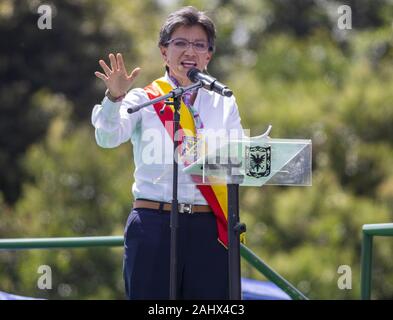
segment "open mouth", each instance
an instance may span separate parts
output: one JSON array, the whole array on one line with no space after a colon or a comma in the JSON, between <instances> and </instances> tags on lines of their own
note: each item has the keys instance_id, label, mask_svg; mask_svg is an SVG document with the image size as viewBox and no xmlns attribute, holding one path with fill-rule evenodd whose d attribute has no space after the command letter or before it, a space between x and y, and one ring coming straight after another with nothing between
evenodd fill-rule
<instances>
[{"instance_id":1,"label":"open mouth","mask_svg":"<svg viewBox=\"0 0 393 320\"><path fill-rule=\"evenodd\" d=\"M197 66L197 63L193 61L182 61L181 64L183 67L188 68L193 68Z\"/></svg>"}]
</instances>

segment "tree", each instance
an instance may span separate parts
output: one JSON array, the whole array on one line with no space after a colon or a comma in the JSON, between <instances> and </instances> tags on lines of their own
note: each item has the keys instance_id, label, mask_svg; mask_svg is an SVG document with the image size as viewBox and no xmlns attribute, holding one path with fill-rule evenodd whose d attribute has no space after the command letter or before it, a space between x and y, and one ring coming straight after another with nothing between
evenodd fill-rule
<instances>
[{"instance_id":1,"label":"tree","mask_svg":"<svg viewBox=\"0 0 393 320\"><path fill-rule=\"evenodd\" d=\"M0 91L0 166L7 169L0 177L0 189L3 193L7 203L13 204L20 195L21 185L28 177L20 164L26 150L32 144L44 137L48 126L54 115L53 110L46 110L35 101L37 92L44 91L49 95L62 94L68 99L74 121L85 121L89 118L90 106L103 95L103 89L94 78L94 72L97 68L98 59L107 56L108 50L127 49L132 55L135 50L132 35L126 33L112 21L108 21L108 11L110 11L110 1L59 1L51 2L52 12L52 29L39 29L37 22L40 16L38 9L39 3L22 0L6 0L1 5L4 10L0 10L0 37L8 40L0 42L0 81L2 85Z\"/></svg>"}]
</instances>

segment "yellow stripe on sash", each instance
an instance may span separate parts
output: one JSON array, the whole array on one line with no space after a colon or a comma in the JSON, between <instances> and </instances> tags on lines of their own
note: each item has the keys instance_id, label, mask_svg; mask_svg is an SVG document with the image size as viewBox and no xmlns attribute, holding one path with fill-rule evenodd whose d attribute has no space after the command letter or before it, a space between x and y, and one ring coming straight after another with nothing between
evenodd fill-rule
<instances>
[{"instance_id":1,"label":"yellow stripe on sash","mask_svg":"<svg viewBox=\"0 0 393 320\"><path fill-rule=\"evenodd\" d=\"M181 129L182 127L184 131L184 135L189 136L195 137L196 136L196 132L194 120L192 115L190 111L183 101L181 101L180 114L180 123ZM157 86L160 92L164 95L168 94L173 88L171 86L165 79L166 78L161 78L159 79L154 81L154 82ZM172 110L173 113L174 111L174 106L169 106Z\"/></svg>"}]
</instances>

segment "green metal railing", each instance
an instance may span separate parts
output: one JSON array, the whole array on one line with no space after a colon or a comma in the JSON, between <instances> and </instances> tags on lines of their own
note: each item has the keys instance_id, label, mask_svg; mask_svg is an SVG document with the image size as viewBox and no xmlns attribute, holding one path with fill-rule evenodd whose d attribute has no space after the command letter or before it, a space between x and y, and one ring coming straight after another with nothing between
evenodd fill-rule
<instances>
[{"instance_id":1,"label":"green metal railing","mask_svg":"<svg viewBox=\"0 0 393 320\"><path fill-rule=\"evenodd\" d=\"M4 239L0 240L0 250L38 249L71 248L102 247L107 247L124 246L124 236L103 236L101 237L76 237L54 238L42 238L10 239ZM363 226L362 230L363 236L362 243L361 266L361 299L370 299L371 295L373 236L393 236L393 223L386 224L368 224ZM307 300L309 299L290 283L276 272L246 246L241 243L241 256L252 266L268 279L274 283L294 300Z\"/></svg>"},{"instance_id":2,"label":"green metal railing","mask_svg":"<svg viewBox=\"0 0 393 320\"><path fill-rule=\"evenodd\" d=\"M387 223L385 224L371 224L363 225L362 231L363 231L362 247L361 264L361 299L370 299L371 295L372 266L372 258L373 236L393 236L393 223Z\"/></svg>"},{"instance_id":3,"label":"green metal railing","mask_svg":"<svg viewBox=\"0 0 393 320\"><path fill-rule=\"evenodd\" d=\"M38 249L71 248L100 247L105 247L124 246L124 240L123 236L103 236L101 237L78 237L56 238L43 238L9 239L0 240L0 250ZM289 295L293 300L307 300L309 299L290 283L282 277L258 257L248 248L241 244L241 255L249 264L255 268L269 280L276 284L281 289Z\"/></svg>"},{"instance_id":4,"label":"green metal railing","mask_svg":"<svg viewBox=\"0 0 393 320\"><path fill-rule=\"evenodd\" d=\"M308 300L308 298L304 295L290 283L282 277L269 266L261 259L252 252L249 248L242 244L241 245L241 256L251 265L255 268L269 280L276 284L277 286L289 295L292 299L297 300Z\"/></svg>"}]
</instances>

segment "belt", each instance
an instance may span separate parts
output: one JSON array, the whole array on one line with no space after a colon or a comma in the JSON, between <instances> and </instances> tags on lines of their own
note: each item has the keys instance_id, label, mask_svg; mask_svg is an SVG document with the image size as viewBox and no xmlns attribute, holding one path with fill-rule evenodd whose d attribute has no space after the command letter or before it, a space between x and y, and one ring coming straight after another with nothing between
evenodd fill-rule
<instances>
[{"instance_id":1,"label":"belt","mask_svg":"<svg viewBox=\"0 0 393 320\"><path fill-rule=\"evenodd\" d=\"M171 211L172 204L170 203L161 202L149 200L144 200L138 199L134 201L133 206L134 209L139 208L154 209L159 210L161 206L162 211ZM200 205L184 204L182 203L178 205L178 209L179 213L193 214L194 213L211 213L212 211L211 207L207 205Z\"/></svg>"}]
</instances>

